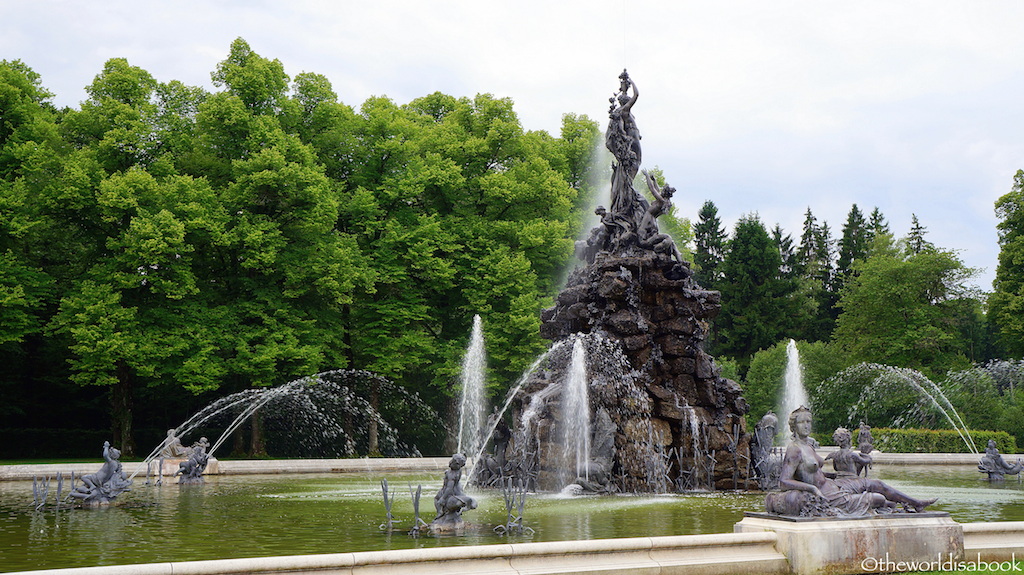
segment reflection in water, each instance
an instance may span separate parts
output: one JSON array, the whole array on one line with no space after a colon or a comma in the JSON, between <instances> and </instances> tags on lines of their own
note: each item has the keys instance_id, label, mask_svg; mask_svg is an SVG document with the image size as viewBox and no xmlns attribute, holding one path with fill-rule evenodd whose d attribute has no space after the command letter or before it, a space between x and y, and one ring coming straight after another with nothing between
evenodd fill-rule
<instances>
[{"instance_id":1,"label":"reflection in water","mask_svg":"<svg viewBox=\"0 0 1024 575\"><path fill-rule=\"evenodd\" d=\"M763 510L761 494L712 492L677 495L562 498L554 495L528 495L523 522L536 531L533 535L497 536L491 528L506 521L503 499L493 492L474 492L481 506L465 515L469 526L466 536L409 538L402 531L412 527L412 499L399 490L393 509L400 531L390 534L378 530L385 513L379 490L380 474L353 475L251 476L209 476L205 486L142 486L121 496L118 507L32 511L31 482L0 482L0 549L4 550L0 571L172 561L521 542L730 532L745 511ZM960 522L1024 520L1024 485L1013 479L998 484L982 481L973 466L948 467L876 465L871 474L919 497L940 497L934 509L948 512ZM441 480L435 475L388 475L389 482L395 486L423 484L425 501L429 501Z\"/></svg>"}]
</instances>

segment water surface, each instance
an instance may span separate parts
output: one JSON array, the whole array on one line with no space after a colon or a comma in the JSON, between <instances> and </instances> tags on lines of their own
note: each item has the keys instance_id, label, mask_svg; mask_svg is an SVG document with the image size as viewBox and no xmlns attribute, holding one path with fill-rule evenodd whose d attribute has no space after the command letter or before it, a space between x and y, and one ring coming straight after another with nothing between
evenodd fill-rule
<instances>
[{"instance_id":1,"label":"water surface","mask_svg":"<svg viewBox=\"0 0 1024 575\"><path fill-rule=\"evenodd\" d=\"M494 534L493 527L506 521L504 500L498 492L472 492L481 501L478 509L464 513L471 527L463 537L407 536L414 518L409 486L424 485L420 511L427 522L433 517L433 496L441 482L440 474L376 474L210 476L202 486L146 485L142 479L112 507L97 509L55 509L52 502L43 511L32 511L32 482L0 482L0 571L105 565L484 544L730 532L746 511L762 511L763 495L754 493L698 493L681 495L562 498L554 495L528 495L523 520L535 533L505 536ZM940 498L934 509L949 512L958 522L1024 520L1024 486L1014 477L999 485L982 481L972 467L902 466L876 466L872 474L915 496ZM393 511L397 521L396 531L389 533L379 529L385 518L380 482L386 476L397 496Z\"/></svg>"}]
</instances>

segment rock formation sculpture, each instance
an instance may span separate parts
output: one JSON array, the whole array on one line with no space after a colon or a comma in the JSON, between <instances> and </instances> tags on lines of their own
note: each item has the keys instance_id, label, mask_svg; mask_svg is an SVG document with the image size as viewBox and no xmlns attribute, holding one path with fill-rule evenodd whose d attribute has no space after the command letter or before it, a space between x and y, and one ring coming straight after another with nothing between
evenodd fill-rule
<instances>
[{"instance_id":1,"label":"rock formation sculpture","mask_svg":"<svg viewBox=\"0 0 1024 575\"><path fill-rule=\"evenodd\" d=\"M618 92L612 97L605 143L615 159L612 170L610 207L596 209L602 222L575 248L585 265L573 271L553 307L542 312L541 335L558 343L585 336L589 365L591 422L604 412L609 422L592 426L590 462L568 470L566 462L554 456L564 420L560 405L567 351L557 351L523 388L516 416L515 451L523 469L530 469L541 489L559 489L575 479L602 490L614 488L630 491L665 491L684 484L707 489L748 488L749 438L743 417L748 409L739 386L725 377L703 346L709 330L708 322L720 312L720 292L705 290L694 282L672 239L658 230L657 219L668 211L672 188L658 185L650 174L643 174L654 201L649 203L633 186L642 160L639 130L632 112L638 98L637 86L624 70ZM603 443L595 436L598 429L608 437ZM595 484L594 477L609 482Z\"/></svg>"}]
</instances>

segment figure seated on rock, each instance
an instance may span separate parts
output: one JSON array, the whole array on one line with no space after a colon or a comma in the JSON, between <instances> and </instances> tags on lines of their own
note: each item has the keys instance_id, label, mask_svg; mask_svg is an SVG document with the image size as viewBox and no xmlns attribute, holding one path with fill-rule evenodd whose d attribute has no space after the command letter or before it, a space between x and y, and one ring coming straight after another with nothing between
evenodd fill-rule
<instances>
[{"instance_id":1,"label":"figure seated on rock","mask_svg":"<svg viewBox=\"0 0 1024 575\"><path fill-rule=\"evenodd\" d=\"M593 212L601 218L601 224L592 228L586 241L577 241L575 244L575 255L580 259L588 263L592 263L599 252L611 250L611 237L617 225L612 221L605 207L599 206Z\"/></svg>"},{"instance_id":2,"label":"figure seated on rock","mask_svg":"<svg viewBox=\"0 0 1024 575\"><path fill-rule=\"evenodd\" d=\"M657 224L657 218L668 213L671 206L671 198L676 189L666 184L663 188L659 188L653 177L645 169L643 173L648 187L655 200L648 207L642 218L638 228L639 246L672 256L679 264L684 260L670 235L661 233Z\"/></svg>"},{"instance_id":3,"label":"figure seated on rock","mask_svg":"<svg viewBox=\"0 0 1024 575\"><path fill-rule=\"evenodd\" d=\"M461 516L463 509L475 509L477 505L476 500L464 493L460 485L462 470L466 463L466 457L461 454L455 454L450 461L449 468L445 473L442 487L435 496L434 503L437 514L431 524L431 528L435 530L448 530L457 529L463 526L463 521Z\"/></svg>"},{"instance_id":4,"label":"figure seated on rock","mask_svg":"<svg viewBox=\"0 0 1024 575\"><path fill-rule=\"evenodd\" d=\"M173 459L185 458L188 454L187 448L182 445L177 435L177 429L168 429L167 436L163 443L160 453L160 458Z\"/></svg>"},{"instance_id":5,"label":"figure seated on rock","mask_svg":"<svg viewBox=\"0 0 1024 575\"><path fill-rule=\"evenodd\" d=\"M851 447L852 435L846 428L840 427L833 433L833 439L840 449L827 455L824 460L831 459L837 477L858 477L863 470L866 478L867 470L873 461L869 455L853 451Z\"/></svg>"},{"instance_id":6,"label":"figure seated on rock","mask_svg":"<svg viewBox=\"0 0 1024 575\"><path fill-rule=\"evenodd\" d=\"M936 499L921 500L911 497L878 480L858 477L835 478L835 474L825 473L822 469L824 461L807 442L811 432L812 416L808 408L802 406L790 414L789 424L793 432L793 439L787 447L780 476L780 487L783 491L769 493L766 499L766 508L769 513L792 516L859 516L897 511L897 505L902 504L906 512L921 512Z\"/></svg>"},{"instance_id":7,"label":"figure seated on rock","mask_svg":"<svg viewBox=\"0 0 1024 575\"><path fill-rule=\"evenodd\" d=\"M102 454L105 462L98 472L82 476L83 485L79 485L71 491L70 496L82 500L83 504L92 505L98 505L109 503L121 493L128 490L132 483L123 472L121 462L119 461L120 451L111 447L109 442L104 442Z\"/></svg>"},{"instance_id":8,"label":"figure seated on rock","mask_svg":"<svg viewBox=\"0 0 1024 575\"><path fill-rule=\"evenodd\" d=\"M1011 464L1007 463L997 449L995 440L989 439L985 453L978 465L979 471L987 473L990 480L1000 480L1004 479L1006 474L1015 475L1021 472L1024 467L1024 463L1019 458L1015 464Z\"/></svg>"}]
</instances>

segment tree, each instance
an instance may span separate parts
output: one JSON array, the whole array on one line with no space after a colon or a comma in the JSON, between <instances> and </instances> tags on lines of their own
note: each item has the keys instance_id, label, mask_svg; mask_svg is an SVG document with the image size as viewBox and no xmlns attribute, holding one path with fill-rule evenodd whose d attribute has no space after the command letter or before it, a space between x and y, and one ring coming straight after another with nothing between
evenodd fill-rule
<instances>
[{"instance_id":1,"label":"tree","mask_svg":"<svg viewBox=\"0 0 1024 575\"><path fill-rule=\"evenodd\" d=\"M835 279L836 285L833 291L840 291L842 287L850 278L853 272L852 266L855 261L862 260L867 257L869 244L869 231L865 220L857 205L853 203L842 231L842 236L839 241L839 248Z\"/></svg>"},{"instance_id":2,"label":"tree","mask_svg":"<svg viewBox=\"0 0 1024 575\"><path fill-rule=\"evenodd\" d=\"M721 266L723 278L719 287L722 294L722 313L715 322L719 335L715 353L736 358L744 372L754 352L774 344L807 319L807 308L803 298L797 297L797 282L781 277L782 260L777 246L757 215L744 215L737 223Z\"/></svg>"},{"instance_id":3,"label":"tree","mask_svg":"<svg viewBox=\"0 0 1024 575\"><path fill-rule=\"evenodd\" d=\"M244 39L238 38L232 42L228 57L217 65L217 69L211 75L214 86L225 86L230 94L237 97L256 115L273 113L279 110L288 88L289 80L280 61L276 59L269 60L256 54Z\"/></svg>"},{"instance_id":4,"label":"tree","mask_svg":"<svg viewBox=\"0 0 1024 575\"><path fill-rule=\"evenodd\" d=\"M995 205L996 214L1001 219L997 225L1000 249L995 279L993 283L994 290L989 299L989 315L998 330L999 340L1006 352L1015 357L1024 357L1024 169L1016 173L1012 190L998 199Z\"/></svg>"},{"instance_id":5,"label":"tree","mask_svg":"<svg viewBox=\"0 0 1024 575\"><path fill-rule=\"evenodd\" d=\"M709 289L716 289L722 275L719 269L725 256L725 245L728 237L718 215L718 207L710 200L706 200L698 214L698 223L693 227L695 247L694 260L696 268L694 275L695 279L703 286Z\"/></svg>"},{"instance_id":6,"label":"tree","mask_svg":"<svg viewBox=\"0 0 1024 575\"><path fill-rule=\"evenodd\" d=\"M899 255L877 254L855 266L856 276L843 290L838 306L842 309L832 340L850 356L852 361L874 362L920 370L928 374L937 374L965 363L958 320L973 304L972 293L964 283L976 274L975 270L968 268L951 252L934 249L929 249L916 254Z\"/></svg>"},{"instance_id":7,"label":"tree","mask_svg":"<svg viewBox=\"0 0 1024 575\"><path fill-rule=\"evenodd\" d=\"M778 248L782 264L780 268L780 274L786 278L796 278L796 256L793 245L793 239L791 235L784 232L778 223L772 230L772 236Z\"/></svg>"},{"instance_id":8,"label":"tree","mask_svg":"<svg viewBox=\"0 0 1024 575\"><path fill-rule=\"evenodd\" d=\"M867 234L869 248L875 237L882 234L891 234L890 228L888 223L878 207L875 207L870 214L867 225Z\"/></svg>"},{"instance_id":9,"label":"tree","mask_svg":"<svg viewBox=\"0 0 1024 575\"><path fill-rule=\"evenodd\" d=\"M907 252L915 255L921 253L927 249L935 247L931 243L924 239L928 229L921 225L916 215L912 213L912 222L911 229L908 235L905 239L905 244Z\"/></svg>"}]
</instances>

